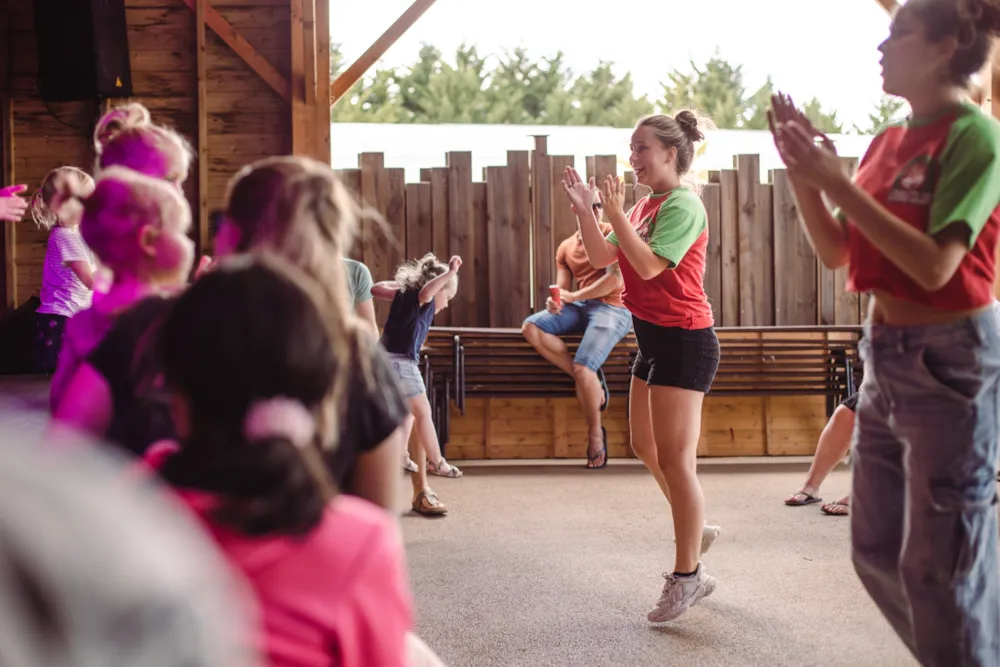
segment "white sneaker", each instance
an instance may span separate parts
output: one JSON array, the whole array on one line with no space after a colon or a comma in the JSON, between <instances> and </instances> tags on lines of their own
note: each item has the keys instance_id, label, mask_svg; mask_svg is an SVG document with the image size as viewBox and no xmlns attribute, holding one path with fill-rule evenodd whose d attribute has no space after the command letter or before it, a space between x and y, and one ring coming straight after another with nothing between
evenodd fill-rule
<instances>
[{"instance_id":1,"label":"white sneaker","mask_svg":"<svg viewBox=\"0 0 1000 667\"><path fill-rule=\"evenodd\" d=\"M647 616L648 620L653 623L667 622L675 619L685 613L700 600L710 595L715 589L717 584L716 579L705 572L703 565L699 562L696 573L689 577L678 577L667 572L663 575L666 581L656 606Z\"/></svg>"},{"instance_id":2,"label":"white sneaker","mask_svg":"<svg viewBox=\"0 0 1000 667\"><path fill-rule=\"evenodd\" d=\"M700 554L705 554L711 547L721 534L721 526L710 525L706 523L703 528L703 533L700 550ZM676 543L676 538L673 539L674 543Z\"/></svg>"}]
</instances>

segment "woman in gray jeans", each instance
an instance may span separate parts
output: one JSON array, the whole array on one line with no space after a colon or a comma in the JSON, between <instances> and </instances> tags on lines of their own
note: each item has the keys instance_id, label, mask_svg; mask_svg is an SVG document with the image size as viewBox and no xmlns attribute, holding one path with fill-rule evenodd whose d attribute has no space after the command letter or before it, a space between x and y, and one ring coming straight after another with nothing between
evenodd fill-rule
<instances>
[{"instance_id":1,"label":"woman in gray jeans","mask_svg":"<svg viewBox=\"0 0 1000 667\"><path fill-rule=\"evenodd\" d=\"M848 267L848 290L874 292L860 348L865 364L865 379L860 388L855 431L851 520L853 563L862 583L901 639L923 666L995 667L1000 664L1000 570L998 562L996 469L1000 399L1000 322L994 308L995 256L1000 220L1000 124L966 100L970 77L986 65L994 38L1000 35L1000 3L996 0L910 0L895 12L888 38L881 44L884 91L908 100L913 116L875 136L853 183L829 141L784 96L775 96L771 116L776 145L789 171L802 223L820 260L829 268ZM823 194L839 208L832 215L824 205Z\"/></svg>"}]
</instances>

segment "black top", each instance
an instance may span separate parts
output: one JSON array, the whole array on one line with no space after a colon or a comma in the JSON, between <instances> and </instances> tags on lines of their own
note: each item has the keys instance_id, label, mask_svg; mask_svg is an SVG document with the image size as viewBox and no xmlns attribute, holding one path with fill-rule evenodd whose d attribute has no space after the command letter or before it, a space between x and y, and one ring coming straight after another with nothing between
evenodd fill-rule
<instances>
[{"instance_id":1,"label":"black top","mask_svg":"<svg viewBox=\"0 0 1000 667\"><path fill-rule=\"evenodd\" d=\"M342 416L343 421L338 446L326 457L330 472L339 489L347 494L351 492L349 480L353 473L358 454L373 450L402 424L409 412L408 408L397 387L397 380L384 351L370 339L370 381L360 361L355 358L345 389L346 412Z\"/></svg>"},{"instance_id":2,"label":"black top","mask_svg":"<svg viewBox=\"0 0 1000 667\"><path fill-rule=\"evenodd\" d=\"M391 354L406 356L414 361L419 361L419 352L425 341L435 314L435 304L433 300L422 307L419 302L419 289L400 290L393 299L383 331L381 341L386 350Z\"/></svg>"},{"instance_id":3,"label":"black top","mask_svg":"<svg viewBox=\"0 0 1000 667\"><path fill-rule=\"evenodd\" d=\"M159 440L176 438L170 411L169 395L164 386L157 340L160 326L168 313L173 300L160 297L149 297L139 302L119 316L107 335L86 360L108 383L112 399L113 413L105 438L137 455L142 455L150 445Z\"/></svg>"}]
</instances>

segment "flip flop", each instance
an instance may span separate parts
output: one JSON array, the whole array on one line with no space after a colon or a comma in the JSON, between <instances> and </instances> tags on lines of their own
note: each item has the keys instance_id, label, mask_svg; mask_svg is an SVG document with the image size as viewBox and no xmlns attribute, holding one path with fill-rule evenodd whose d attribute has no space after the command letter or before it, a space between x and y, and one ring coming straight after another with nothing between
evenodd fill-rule
<instances>
[{"instance_id":1,"label":"flip flop","mask_svg":"<svg viewBox=\"0 0 1000 667\"><path fill-rule=\"evenodd\" d=\"M610 392L605 375L602 368L597 369L597 375L604 393L604 400L600 408L600 412L604 412L608 408L610 401Z\"/></svg>"},{"instance_id":2,"label":"flip flop","mask_svg":"<svg viewBox=\"0 0 1000 667\"><path fill-rule=\"evenodd\" d=\"M799 490L790 498L785 500L786 506L798 507L799 506L804 506L816 503L822 502L822 498L812 495L801 490ZM799 497L803 497L800 501Z\"/></svg>"},{"instance_id":3,"label":"flip flop","mask_svg":"<svg viewBox=\"0 0 1000 667\"><path fill-rule=\"evenodd\" d=\"M593 456L588 455L588 464L585 468L592 470L603 469L607 464L608 459L607 452L607 436L605 428L602 426L603 449ZM603 454L603 462L599 465L588 465L592 464L602 457Z\"/></svg>"},{"instance_id":4,"label":"flip flop","mask_svg":"<svg viewBox=\"0 0 1000 667\"><path fill-rule=\"evenodd\" d=\"M837 501L837 502L825 504L821 506L821 511L828 516L848 516L850 504L846 502Z\"/></svg>"}]
</instances>

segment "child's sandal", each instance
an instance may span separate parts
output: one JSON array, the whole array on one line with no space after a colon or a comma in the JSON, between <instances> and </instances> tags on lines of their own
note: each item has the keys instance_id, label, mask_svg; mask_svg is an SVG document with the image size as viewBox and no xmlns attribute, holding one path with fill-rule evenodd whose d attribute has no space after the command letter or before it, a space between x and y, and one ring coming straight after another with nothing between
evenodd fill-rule
<instances>
[{"instance_id":1,"label":"child's sandal","mask_svg":"<svg viewBox=\"0 0 1000 667\"><path fill-rule=\"evenodd\" d=\"M427 472L434 475L454 479L462 477L462 471L442 458L438 463L434 463L428 460L427 467Z\"/></svg>"}]
</instances>

